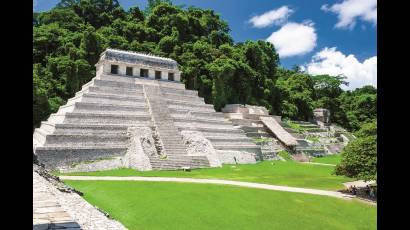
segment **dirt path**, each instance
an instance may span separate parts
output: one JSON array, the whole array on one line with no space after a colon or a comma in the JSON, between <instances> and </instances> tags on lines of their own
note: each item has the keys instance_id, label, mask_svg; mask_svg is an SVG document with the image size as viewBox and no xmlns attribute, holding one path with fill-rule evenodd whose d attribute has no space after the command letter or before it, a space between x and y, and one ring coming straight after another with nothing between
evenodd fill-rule
<instances>
[{"instance_id":1,"label":"dirt path","mask_svg":"<svg viewBox=\"0 0 410 230\"><path fill-rule=\"evenodd\" d=\"M302 193L327 196L344 199L351 199L355 196L348 195L340 192L315 189L302 188L285 186L272 185L257 183L226 180L212 179L204 179L184 178L162 177L123 177L101 176L58 176L63 180L94 180L117 181L142 181L165 182L177 182L190 183L213 184L232 185L236 186L269 190L281 191Z\"/></svg>"}]
</instances>

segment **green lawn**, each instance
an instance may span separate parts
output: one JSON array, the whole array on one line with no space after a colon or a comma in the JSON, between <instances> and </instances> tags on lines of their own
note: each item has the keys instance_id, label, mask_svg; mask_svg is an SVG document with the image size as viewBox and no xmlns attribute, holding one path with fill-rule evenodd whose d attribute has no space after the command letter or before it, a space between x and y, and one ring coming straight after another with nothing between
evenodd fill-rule
<instances>
[{"instance_id":1,"label":"green lawn","mask_svg":"<svg viewBox=\"0 0 410 230\"><path fill-rule=\"evenodd\" d=\"M101 176L150 176L173 177L209 178L218 179L223 179L280 185L284 185L298 187L332 190L344 189L342 183L349 181L353 181L353 179L341 176L331 175L335 167L317 165L303 164L297 162L289 161L284 162L280 161L264 161L257 164L239 165L225 165L221 168L199 169L190 172L176 171L150 171L142 172L131 169L121 169L106 171L82 173L71 173L63 175L78 175Z\"/></svg>"},{"instance_id":2,"label":"green lawn","mask_svg":"<svg viewBox=\"0 0 410 230\"><path fill-rule=\"evenodd\" d=\"M336 154L334 155L329 155L322 157L313 158L312 161L312 162L323 163L329 164L333 164L337 165L341 160L341 156L340 154Z\"/></svg>"},{"instance_id":3,"label":"green lawn","mask_svg":"<svg viewBox=\"0 0 410 230\"><path fill-rule=\"evenodd\" d=\"M316 230L323 229L376 229L376 207L353 200L349 201L335 198L315 195L263 190L222 185L192 184L165 182L96 181L65 181L71 186L83 192L86 200L107 212L115 219L119 221L131 230L139 229L160 230L170 229L174 230L231 229L237 230L246 229L270 230L291 229L312 229Z\"/></svg>"}]
</instances>

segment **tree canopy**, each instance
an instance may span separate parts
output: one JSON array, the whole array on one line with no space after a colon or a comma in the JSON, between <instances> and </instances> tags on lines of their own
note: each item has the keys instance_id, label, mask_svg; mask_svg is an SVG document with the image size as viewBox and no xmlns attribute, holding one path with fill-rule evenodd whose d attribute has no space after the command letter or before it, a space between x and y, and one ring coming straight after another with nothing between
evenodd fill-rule
<instances>
[{"instance_id":1,"label":"tree canopy","mask_svg":"<svg viewBox=\"0 0 410 230\"><path fill-rule=\"evenodd\" d=\"M363 124L359 130L355 133L357 138L349 143L342 151L342 159L339 165L338 164L334 172L338 175L344 175L350 177L367 181L373 180L377 180L377 123L374 119L373 121Z\"/></svg>"}]
</instances>

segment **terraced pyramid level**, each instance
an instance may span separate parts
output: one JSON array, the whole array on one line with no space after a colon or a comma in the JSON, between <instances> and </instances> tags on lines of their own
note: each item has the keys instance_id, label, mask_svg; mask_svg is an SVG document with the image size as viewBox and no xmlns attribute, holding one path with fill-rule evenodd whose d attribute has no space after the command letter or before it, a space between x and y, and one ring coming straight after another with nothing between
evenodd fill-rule
<instances>
[{"instance_id":1,"label":"terraced pyramid level","mask_svg":"<svg viewBox=\"0 0 410 230\"><path fill-rule=\"evenodd\" d=\"M274 136L269 128L265 126L260 117L270 117L269 112L263 107L247 105L233 104L227 104L222 110L224 116L228 119L237 127L243 130L250 139L255 143L261 147L262 155L262 160L275 160L280 159L276 156L278 152L287 148Z\"/></svg>"},{"instance_id":2,"label":"terraced pyramid level","mask_svg":"<svg viewBox=\"0 0 410 230\"><path fill-rule=\"evenodd\" d=\"M173 170L187 167L192 168L210 167L209 156L200 152L188 155L187 144L183 142L182 131L195 131L202 134L212 145L218 156L218 160L222 163L254 163L261 153L260 147L252 142L241 129L234 127L231 122L225 119L222 113L215 112L213 105L205 104L204 100L198 96L197 91L186 90L184 85L176 81L172 81L119 74L112 74L104 69L108 64L103 62L97 65L97 76L88 83L84 85L80 91L55 113L50 115L47 121L42 122L40 127L35 129L33 137L34 151L40 162L45 164L49 168L64 170L78 168L78 165L90 165L89 171L105 169L112 167L131 167L129 156L132 137L130 133L130 128L139 128L149 130L147 134L151 138L141 139L133 158L138 159L139 163L133 167L142 170ZM152 152L145 151L150 144L155 147Z\"/></svg>"}]
</instances>

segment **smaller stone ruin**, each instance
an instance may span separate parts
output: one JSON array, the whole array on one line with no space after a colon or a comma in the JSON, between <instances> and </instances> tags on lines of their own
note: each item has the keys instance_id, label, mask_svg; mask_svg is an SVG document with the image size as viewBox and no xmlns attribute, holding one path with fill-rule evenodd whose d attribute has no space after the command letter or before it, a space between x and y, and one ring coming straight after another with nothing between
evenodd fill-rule
<instances>
[{"instance_id":1,"label":"smaller stone ruin","mask_svg":"<svg viewBox=\"0 0 410 230\"><path fill-rule=\"evenodd\" d=\"M331 125L330 120L330 111L327 109L322 108L318 108L313 111L313 118L314 122L322 128L325 128L330 126Z\"/></svg>"}]
</instances>

